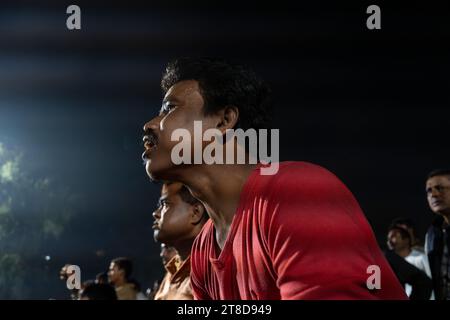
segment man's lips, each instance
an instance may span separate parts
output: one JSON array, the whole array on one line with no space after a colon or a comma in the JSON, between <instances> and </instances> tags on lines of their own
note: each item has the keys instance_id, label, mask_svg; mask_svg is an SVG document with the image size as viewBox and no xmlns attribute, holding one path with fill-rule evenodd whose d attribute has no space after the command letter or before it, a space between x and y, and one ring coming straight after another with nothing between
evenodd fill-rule
<instances>
[{"instance_id":1,"label":"man's lips","mask_svg":"<svg viewBox=\"0 0 450 320\"><path fill-rule=\"evenodd\" d=\"M146 160L149 158L151 152L156 148L157 144L157 139L155 135L151 134L143 136L143 138L144 146L145 150L142 155L142 159L145 161Z\"/></svg>"},{"instance_id":2,"label":"man's lips","mask_svg":"<svg viewBox=\"0 0 450 320\"><path fill-rule=\"evenodd\" d=\"M152 229L158 229L159 231L159 225L156 221L154 224L153 222Z\"/></svg>"},{"instance_id":3,"label":"man's lips","mask_svg":"<svg viewBox=\"0 0 450 320\"><path fill-rule=\"evenodd\" d=\"M438 206L442 204L442 201L438 200L437 201L433 201L431 204L433 207Z\"/></svg>"}]
</instances>

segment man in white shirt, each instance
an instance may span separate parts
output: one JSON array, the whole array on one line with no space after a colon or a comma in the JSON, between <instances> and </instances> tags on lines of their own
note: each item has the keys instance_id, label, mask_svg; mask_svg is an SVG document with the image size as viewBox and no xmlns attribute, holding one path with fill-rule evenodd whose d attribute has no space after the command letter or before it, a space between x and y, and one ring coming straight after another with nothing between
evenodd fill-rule
<instances>
[{"instance_id":1,"label":"man in white shirt","mask_svg":"<svg viewBox=\"0 0 450 320\"><path fill-rule=\"evenodd\" d=\"M429 265L428 259L426 255L418 250L412 249L411 244L411 238L409 232L405 229L399 226L393 225L395 226L391 226L388 232L387 243L388 247L392 250L398 255L403 258L409 263L413 265L417 268L422 271L431 279L431 271ZM408 296L410 296L412 291L411 285L405 283L405 290ZM433 293L429 299L434 299Z\"/></svg>"}]
</instances>

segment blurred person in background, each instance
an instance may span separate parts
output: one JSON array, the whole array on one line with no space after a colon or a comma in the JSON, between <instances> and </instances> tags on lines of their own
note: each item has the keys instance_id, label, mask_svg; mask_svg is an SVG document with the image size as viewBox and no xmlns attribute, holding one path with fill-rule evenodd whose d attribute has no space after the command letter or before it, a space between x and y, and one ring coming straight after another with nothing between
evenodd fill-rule
<instances>
[{"instance_id":1,"label":"blurred person in background","mask_svg":"<svg viewBox=\"0 0 450 320\"><path fill-rule=\"evenodd\" d=\"M395 219L391 222L391 227L396 226L400 227L406 230L407 230L410 235L411 241L411 248L413 252L413 254L417 252L424 253L424 247L420 239L417 235L416 225L413 219L409 218L400 217Z\"/></svg>"},{"instance_id":2,"label":"blurred person in background","mask_svg":"<svg viewBox=\"0 0 450 320\"><path fill-rule=\"evenodd\" d=\"M402 278L405 286L405 290L408 296L414 298L427 299L429 298L434 299L434 295L426 293L432 288L431 273L427 257L424 253L419 252L412 249L412 243L411 236L407 229L401 227L396 225L391 226L388 231L387 240L387 244L388 248L397 254L397 255L422 272L409 268L403 268L396 266L392 267L395 270L413 270L405 275L403 271L403 275L398 278ZM416 291L421 289L424 293L423 296L417 297L417 293L412 296L413 288L411 283L416 286ZM429 279L425 279L423 272ZM419 287L424 287L423 290Z\"/></svg>"},{"instance_id":3,"label":"blurred person in background","mask_svg":"<svg viewBox=\"0 0 450 320\"><path fill-rule=\"evenodd\" d=\"M165 243L161 243L160 249L161 247L160 255L163 265L166 265L174 256L178 254L177 250L174 247L166 245Z\"/></svg>"},{"instance_id":4,"label":"blurred person in background","mask_svg":"<svg viewBox=\"0 0 450 320\"><path fill-rule=\"evenodd\" d=\"M160 255L162 262L162 263L164 270L166 265L174 256L178 254L175 248L170 246L168 246L164 243L161 243L160 250ZM153 284L152 288L148 288L146 294L148 299L150 300L154 300L155 295L158 290L160 286L160 282L159 280L155 280ZM159 208L159 203L158 206Z\"/></svg>"},{"instance_id":5,"label":"blurred person in background","mask_svg":"<svg viewBox=\"0 0 450 320\"><path fill-rule=\"evenodd\" d=\"M433 286L436 300L450 300L450 231L450 169L433 170L427 177L426 182L426 191L427 199L430 209L435 215L431 225L428 230L425 239L425 253L427 254L430 265L431 272L433 280Z\"/></svg>"},{"instance_id":6,"label":"blurred person in background","mask_svg":"<svg viewBox=\"0 0 450 320\"><path fill-rule=\"evenodd\" d=\"M95 283L100 284L107 284L109 283L108 278L108 273L106 272L102 272L96 275Z\"/></svg>"},{"instance_id":7,"label":"blurred person in background","mask_svg":"<svg viewBox=\"0 0 450 320\"><path fill-rule=\"evenodd\" d=\"M109 281L114 287L117 295L118 300L137 300L137 291L134 283L130 282L133 268L132 262L129 258L121 257L112 260L109 269L108 273Z\"/></svg>"},{"instance_id":8,"label":"blurred person in background","mask_svg":"<svg viewBox=\"0 0 450 320\"><path fill-rule=\"evenodd\" d=\"M140 283L136 280L134 279L130 279L129 282L133 284L136 292L136 300L148 300L148 297L142 292Z\"/></svg>"},{"instance_id":9,"label":"blurred person in background","mask_svg":"<svg viewBox=\"0 0 450 320\"><path fill-rule=\"evenodd\" d=\"M79 300L117 300L117 297L115 289L107 283L99 283L96 281L89 280L89 281L84 282L82 288L79 293Z\"/></svg>"}]
</instances>

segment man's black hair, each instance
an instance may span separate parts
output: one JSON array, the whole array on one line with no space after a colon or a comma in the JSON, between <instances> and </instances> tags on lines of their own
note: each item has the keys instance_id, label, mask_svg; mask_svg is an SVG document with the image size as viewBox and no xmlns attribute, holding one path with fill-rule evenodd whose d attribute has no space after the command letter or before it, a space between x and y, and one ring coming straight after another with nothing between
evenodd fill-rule
<instances>
[{"instance_id":1,"label":"man's black hair","mask_svg":"<svg viewBox=\"0 0 450 320\"><path fill-rule=\"evenodd\" d=\"M427 176L426 180L427 180L433 177L438 176L448 176L450 179L450 169L438 169L431 171Z\"/></svg>"},{"instance_id":2,"label":"man's black hair","mask_svg":"<svg viewBox=\"0 0 450 320\"><path fill-rule=\"evenodd\" d=\"M238 121L234 129L240 128L244 130L251 128L256 130L260 129L269 128L269 115L272 105L270 88L252 71L242 66L228 63L218 59L204 58L181 58L173 60L169 63L162 77L161 84L162 88L165 94L172 86L181 81L188 80L194 80L198 82L201 94L204 100L204 110L206 115L212 114L228 106L235 106L239 111L239 116Z\"/></svg>"},{"instance_id":3,"label":"man's black hair","mask_svg":"<svg viewBox=\"0 0 450 320\"><path fill-rule=\"evenodd\" d=\"M107 272L101 272L96 275L96 283L108 283L108 276Z\"/></svg>"},{"instance_id":4,"label":"man's black hair","mask_svg":"<svg viewBox=\"0 0 450 320\"><path fill-rule=\"evenodd\" d=\"M389 228L388 232L395 230L399 232L402 239L408 239L411 247L412 241L411 237L409 233L405 228L398 226L393 226Z\"/></svg>"},{"instance_id":5,"label":"man's black hair","mask_svg":"<svg viewBox=\"0 0 450 320\"><path fill-rule=\"evenodd\" d=\"M391 223L390 228L393 227L403 225L408 226L406 227L413 229L415 232L416 225L412 218L398 217L400 218L395 218Z\"/></svg>"},{"instance_id":6,"label":"man's black hair","mask_svg":"<svg viewBox=\"0 0 450 320\"><path fill-rule=\"evenodd\" d=\"M88 281L84 283L83 288L80 292L80 298L87 298L90 300L117 300L117 296L115 290L111 285L103 283L104 284L96 283L93 281Z\"/></svg>"}]
</instances>

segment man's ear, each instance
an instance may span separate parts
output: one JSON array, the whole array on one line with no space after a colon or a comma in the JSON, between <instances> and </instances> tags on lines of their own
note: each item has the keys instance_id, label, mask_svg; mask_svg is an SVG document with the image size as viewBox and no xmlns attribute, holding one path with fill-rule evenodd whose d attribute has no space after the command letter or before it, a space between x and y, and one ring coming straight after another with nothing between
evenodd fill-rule
<instances>
[{"instance_id":1,"label":"man's ear","mask_svg":"<svg viewBox=\"0 0 450 320\"><path fill-rule=\"evenodd\" d=\"M200 203L198 202L190 206L192 207L191 220L192 224L196 225L200 223L202 220L205 213L205 209L203 205Z\"/></svg>"},{"instance_id":2,"label":"man's ear","mask_svg":"<svg viewBox=\"0 0 450 320\"><path fill-rule=\"evenodd\" d=\"M238 121L239 117L239 111L237 107L233 106L228 106L218 111L219 120L216 126L216 128L220 130L223 133L225 133L227 129L233 129L236 125Z\"/></svg>"}]
</instances>

